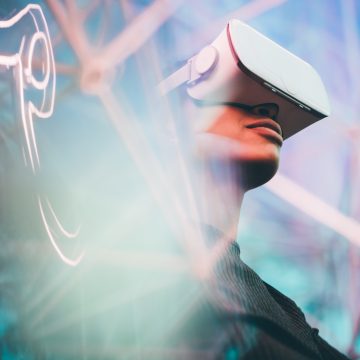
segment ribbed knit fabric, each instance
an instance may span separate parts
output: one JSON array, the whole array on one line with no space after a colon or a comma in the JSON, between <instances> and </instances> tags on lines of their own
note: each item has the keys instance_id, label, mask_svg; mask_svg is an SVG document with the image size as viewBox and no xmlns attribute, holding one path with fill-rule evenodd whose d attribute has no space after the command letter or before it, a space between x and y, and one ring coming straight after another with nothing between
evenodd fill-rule
<instances>
[{"instance_id":1,"label":"ribbed knit fabric","mask_svg":"<svg viewBox=\"0 0 360 360\"><path fill-rule=\"evenodd\" d=\"M183 339L183 349L187 349L187 355L183 359L220 359L231 360L235 359L250 360L307 360L311 359L328 360L343 360L348 359L332 347L318 335L317 329L312 329L307 323L304 315L294 302L269 285L262 281L259 276L240 259L240 250L237 242L231 242L217 262L213 269L213 274L204 283L204 295L198 306L186 317L187 325L183 332L187 334ZM216 230L211 229L210 246L220 237Z\"/></svg>"}]
</instances>

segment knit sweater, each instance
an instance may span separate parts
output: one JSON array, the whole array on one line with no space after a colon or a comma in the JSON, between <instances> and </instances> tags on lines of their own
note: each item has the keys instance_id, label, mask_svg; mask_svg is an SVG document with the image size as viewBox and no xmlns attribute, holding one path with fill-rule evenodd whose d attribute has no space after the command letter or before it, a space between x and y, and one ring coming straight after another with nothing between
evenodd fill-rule
<instances>
[{"instance_id":1,"label":"knit sweater","mask_svg":"<svg viewBox=\"0 0 360 360\"><path fill-rule=\"evenodd\" d=\"M213 269L213 274L204 282L205 294L199 304L187 317L187 323L180 347L188 352L183 359L217 359L266 360L270 359L283 360L344 360L348 358L340 353L319 336L318 329L311 328L302 312L293 301L266 283L250 268L240 258L240 250L237 242L231 242Z\"/></svg>"}]
</instances>

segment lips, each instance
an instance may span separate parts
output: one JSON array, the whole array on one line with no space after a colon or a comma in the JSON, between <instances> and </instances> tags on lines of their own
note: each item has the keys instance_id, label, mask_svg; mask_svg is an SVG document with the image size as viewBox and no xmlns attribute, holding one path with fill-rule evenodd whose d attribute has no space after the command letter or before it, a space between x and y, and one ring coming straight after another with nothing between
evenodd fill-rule
<instances>
[{"instance_id":1,"label":"lips","mask_svg":"<svg viewBox=\"0 0 360 360\"><path fill-rule=\"evenodd\" d=\"M273 130L271 131L266 131L270 134L268 135L271 136L271 134L275 132L274 137L280 144L281 145L283 140L282 137L282 131L280 125L276 122L270 119L262 119L260 120L251 122L250 124L246 125L246 128L254 129L259 128L263 128Z\"/></svg>"}]
</instances>

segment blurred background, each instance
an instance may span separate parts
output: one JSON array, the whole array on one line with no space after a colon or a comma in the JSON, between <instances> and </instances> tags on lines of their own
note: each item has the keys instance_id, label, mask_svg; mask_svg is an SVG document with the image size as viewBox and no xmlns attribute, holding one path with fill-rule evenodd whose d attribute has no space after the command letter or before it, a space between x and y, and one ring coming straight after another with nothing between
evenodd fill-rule
<instances>
[{"instance_id":1,"label":"blurred background","mask_svg":"<svg viewBox=\"0 0 360 360\"><path fill-rule=\"evenodd\" d=\"M217 35L231 18L241 19L313 65L320 74L330 95L332 115L289 139L284 144L279 172L270 183L247 194L243 205L238 238L243 259L266 281L297 302L311 325L320 329L320 334L334 346L354 359L360 358L360 47L360 2L356 0L197 0L57 0L37 1L15 22L10 20L30 3L22 0L0 1L0 143L1 151L0 174L0 327L1 355L3 359L147 358L128 336L126 328L157 333L154 329L139 329L140 317L152 312L151 293L164 291L176 281L186 283L182 276L186 263L181 239L185 233L181 226L186 206L182 199L189 194L177 182L178 170L172 160L177 156L172 147L173 126L166 119L166 110L160 108L154 89L159 80L176 69ZM166 318L156 320L159 336L166 336ZM49 35L31 44L31 35L39 29ZM148 307L139 311L136 302L148 296ZM122 337L121 350L114 345L117 336ZM180 293L173 301L188 301ZM173 206L177 199L184 208ZM181 133L181 121L174 126ZM26 67L28 56L32 63Z\"/></svg>"}]
</instances>

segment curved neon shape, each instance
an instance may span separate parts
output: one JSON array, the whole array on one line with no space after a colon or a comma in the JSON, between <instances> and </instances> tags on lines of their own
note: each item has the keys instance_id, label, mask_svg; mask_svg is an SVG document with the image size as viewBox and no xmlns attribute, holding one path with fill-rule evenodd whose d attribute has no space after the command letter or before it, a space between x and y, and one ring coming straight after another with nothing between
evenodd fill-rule
<instances>
[{"instance_id":1,"label":"curved neon shape","mask_svg":"<svg viewBox=\"0 0 360 360\"><path fill-rule=\"evenodd\" d=\"M38 197L38 203L41 216L44 226L50 241L52 244L55 250L63 262L71 266L77 266L82 260L84 255L84 251L79 254L75 259L71 259L63 254L62 250L59 247L55 239L54 234L49 225L48 219L45 213L40 197ZM69 233L66 230L62 231L63 235L69 238L77 236L78 229L75 233ZM60 223L56 216L51 207L51 214L55 221L57 225ZM61 224L58 229L64 229ZM67 236L68 233L70 236Z\"/></svg>"},{"instance_id":2,"label":"curved neon shape","mask_svg":"<svg viewBox=\"0 0 360 360\"><path fill-rule=\"evenodd\" d=\"M48 118L53 114L55 96L56 76L54 56L47 24L40 5L29 4L10 19L0 21L0 29L10 28L16 24L26 16L30 16L34 27L34 33L30 36L23 36L17 53L8 56L0 55L0 64L15 69L15 76L18 86L20 105L20 111L24 133L27 153L32 170L35 173L40 166L40 161L37 146L33 123L33 117L34 113L38 118ZM45 57L44 62L45 75L43 79L39 81L33 74L32 63L35 47L38 42L41 42L44 48ZM26 100L25 91L26 86L42 92L42 101L39 108L30 100ZM25 56L25 65L22 61ZM29 42L28 46L24 45Z\"/></svg>"},{"instance_id":3,"label":"curved neon shape","mask_svg":"<svg viewBox=\"0 0 360 360\"><path fill-rule=\"evenodd\" d=\"M28 20L31 28L33 28L33 34L28 32L22 36L17 53L9 55L4 55L0 54L0 65L4 66L8 69L12 68L17 88L20 111L21 121L24 137L24 145L22 149L25 165L30 167L35 176L40 167L40 160L34 127L34 116L41 119L49 118L53 113L55 98L56 76L55 64L52 46L47 23L42 10L40 6L35 4L29 4L11 18L6 20L0 20L0 29L8 29L14 26L23 19ZM80 229L80 225L76 231L72 232L67 231L62 224L56 214L48 199L46 199L47 212L44 209L44 205L39 195L38 198L38 205L43 224L49 239L55 250L63 262L71 266L77 266L83 258L84 252L74 259L69 258L63 254L55 239L56 232L58 231L63 238L68 239L73 239L79 236ZM34 76L33 61L35 50L38 43L42 48L42 78L38 79ZM29 99L27 99L27 88L41 93L41 99L38 105ZM49 220L53 223L57 230L53 231L49 225Z\"/></svg>"}]
</instances>

